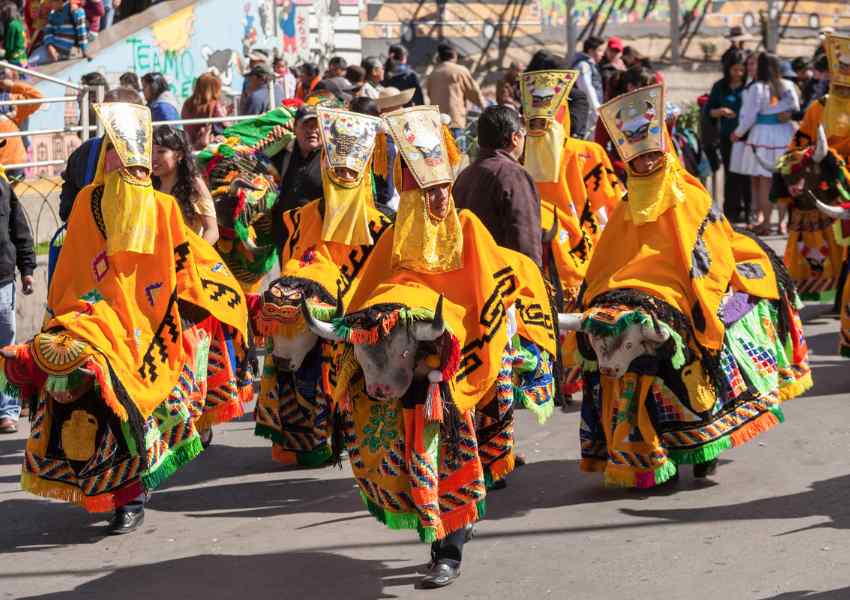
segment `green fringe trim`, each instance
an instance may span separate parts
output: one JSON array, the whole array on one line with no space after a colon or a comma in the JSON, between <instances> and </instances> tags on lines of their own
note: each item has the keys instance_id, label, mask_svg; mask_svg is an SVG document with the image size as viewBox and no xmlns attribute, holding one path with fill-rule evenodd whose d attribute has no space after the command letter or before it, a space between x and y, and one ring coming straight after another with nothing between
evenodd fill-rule
<instances>
[{"instance_id":1,"label":"green fringe trim","mask_svg":"<svg viewBox=\"0 0 850 600\"><path fill-rule=\"evenodd\" d=\"M730 436L726 435L716 440L697 449L685 450L669 450L668 455L676 464L698 464L708 462L715 459L724 451L732 448L732 444Z\"/></svg>"},{"instance_id":2,"label":"green fringe trim","mask_svg":"<svg viewBox=\"0 0 850 600\"><path fill-rule=\"evenodd\" d=\"M539 425L544 425L547 420L551 417L554 411L554 394L550 395L550 400L541 405L539 405L531 401L523 394L521 394L522 405L532 413L536 418ZM518 390L515 389L515 395Z\"/></svg>"},{"instance_id":3,"label":"green fringe trim","mask_svg":"<svg viewBox=\"0 0 850 600\"><path fill-rule=\"evenodd\" d=\"M839 351L840 356L844 357L845 358L850 358L850 347L846 347L842 346Z\"/></svg>"},{"instance_id":4,"label":"green fringe trim","mask_svg":"<svg viewBox=\"0 0 850 600\"><path fill-rule=\"evenodd\" d=\"M408 325L414 322L431 320L434 316L433 310L422 308L411 309L404 307L398 308L399 314L398 323ZM334 330L334 334L346 341L350 341L351 332L353 328L349 325L345 317L335 317L331 319L321 319L331 323Z\"/></svg>"},{"instance_id":5,"label":"green fringe trim","mask_svg":"<svg viewBox=\"0 0 850 600\"><path fill-rule=\"evenodd\" d=\"M185 443L170 451L168 455L152 470L142 475L141 479L144 486L147 490L151 491L155 489L171 476L181 467L196 457L204 450L199 436L196 435Z\"/></svg>"},{"instance_id":6,"label":"green fringe trim","mask_svg":"<svg viewBox=\"0 0 850 600\"><path fill-rule=\"evenodd\" d=\"M417 530L421 541L427 543L431 543L436 541L436 530L433 528L428 528L422 527L418 515L411 513L398 513L389 511L371 501L361 490L360 492L361 497L371 515L389 528L395 530Z\"/></svg>"},{"instance_id":7,"label":"green fringe trim","mask_svg":"<svg viewBox=\"0 0 850 600\"><path fill-rule=\"evenodd\" d=\"M5 373L5 369L4 365L0 364L0 393L5 397L12 399L20 399L21 395L20 388L8 380Z\"/></svg>"},{"instance_id":8,"label":"green fringe trim","mask_svg":"<svg viewBox=\"0 0 850 600\"><path fill-rule=\"evenodd\" d=\"M652 319L644 313L637 311L632 311L619 318L616 323L612 324L599 322L591 318L584 321L582 328L583 332L600 337L615 337L621 335L630 325L645 325L652 326ZM659 321L658 324L661 330L667 333L674 342L675 348L671 361L673 369L681 369L684 365L684 344L680 335L666 323ZM580 363L585 371L595 368L595 362L591 368L589 363L581 358Z\"/></svg>"},{"instance_id":9,"label":"green fringe trim","mask_svg":"<svg viewBox=\"0 0 850 600\"><path fill-rule=\"evenodd\" d=\"M833 302L835 298L836 293L835 289L822 292L804 292L799 294L800 299L804 301L817 302L824 303Z\"/></svg>"},{"instance_id":10,"label":"green fringe trim","mask_svg":"<svg viewBox=\"0 0 850 600\"><path fill-rule=\"evenodd\" d=\"M582 326L582 330L586 333L599 337L615 337L621 335L630 325L642 325L648 318L643 314L637 311L632 311L621 317L613 324L601 322L593 319L585 319Z\"/></svg>"},{"instance_id":11,"label":"green fringe trim","mask_svg":"<svg viewBox=\"0 0 850 600\"><path fill-rule=\"evenodd\" d=\"M307 451L290 450L295 454L298 466L311 468L324 466L332 456L332 449L326 444L315 449ZM254 435L266 439L270 440L274 443L283 446L288 441L281 435L279 431L263 424L257 423L255 427Z\"/></svg>"},{"instance_id":12,"label":"green fringe trim","mask_svg":"<svg viewBox=\"0 0 850 600\"><path fill-rule=\"evenodd\" d=\"M655 485L660 485L668 481L675 476L678 470L675 462L668 460L662 466L655 470L654 474L655 476Z\"/></svg>"},{"instance_id":13,"label":"green fringe trim","mask_svg":"<svg viewBox=\"0 0 850 600\"><path fill-rule=\"evenodd\" d=\"M778 419L780 423L784 423L785 419L784 413L782 407L779 405L775 405L769 409L772 414Z\"/></svg>"},{"instance_id":14,"label":"green fringe trim","mask_svg":"<svg viewBox=\"0 0 850 600\"><path fill-rule=\"evenodd\" d=\"M45 390L49 393L60 393L67 392L69 388L69 380L67 375L48 375L45 385Z\"/></svg>"}]
</instances>

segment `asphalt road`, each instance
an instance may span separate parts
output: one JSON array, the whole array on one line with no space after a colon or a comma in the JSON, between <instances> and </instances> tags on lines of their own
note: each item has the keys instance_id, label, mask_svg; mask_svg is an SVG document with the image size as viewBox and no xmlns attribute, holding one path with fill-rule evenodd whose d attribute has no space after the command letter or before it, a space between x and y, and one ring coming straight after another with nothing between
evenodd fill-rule
<instances>
[{"instance_id":1,"label":"asphalt road","mask_svg":"<svg viewBox=\"0 0 850 600\"><path fill-rule=\"evenodd\" d=\"M836 356L837 321L820 317L826 307L812 305L804 310L816 386L807 396L786 404L787 422L741 448L724 453L719 473L711 481L698 483L686 472L675 486L653 493L604 488L599 477L578 471L578 413L558 413L542 428L523 410L517 428L530 463L511 476L508 489L490 495L487 519L478 525L476 538L466 546L462 579L444 591L423 591L415 588L429 551L412 533L387 531L364 511L347 468L285 471L272 463L269 443L252 435L253 426L247 419L218 427L214 445L153 495L142 530L116 539L101 534L106 521L72 506L24 494L18 490L18 475L26 431L0 439L0 597L59 600L96 599L271 599L484 598L604 600L618 598L742 600L845 600L850 598L850 555L847 532L850 527L850 363Z\"/></svg>"}]
</instances>

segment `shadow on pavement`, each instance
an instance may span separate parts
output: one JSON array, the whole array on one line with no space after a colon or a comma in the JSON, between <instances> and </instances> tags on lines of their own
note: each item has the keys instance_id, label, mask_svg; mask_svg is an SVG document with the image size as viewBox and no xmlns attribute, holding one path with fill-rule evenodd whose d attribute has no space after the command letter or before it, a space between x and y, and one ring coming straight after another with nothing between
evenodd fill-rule
<instances>
[{"instance_id":1,"label":"shadow on pavement","mask_svg":"<svg viewBox=\"0 0 850 600\"><path fill-rule=\"evenodd\" d=\"M623 514L650 519L664 519L680 523L706 523L723 521L796 519L819 517L827 517L829 521L786 532L780 535L821 528L850 529L850 506L846 501L848 487L850 483L850 474L813 483L810 490L795 494L765 498L744 503L720 506L682 509L652 510L620 509Z\"/></svg>"},{"instance_id":2,"label":"shadow on pavement","mask_svg":"<svg viewBox=\"0 0 850 600\"><path fill-rule=\"evenodd\" d=\"M420 579L414 576L419 565L395 569L385 565L392 561L361 560L324 552L285 552L243 556L208 554L118 569L94 580L81 584L72 590L25 597L20 600L75 600L81 598L96 600L112 600L116 598L197 598L207 600L230 600L238 598L286 600L302 598L321 599L371 600L401 597L385 592L385 588L411 585Z\"/></svg>"},{"instance_id":3,"label":"shadow on pavement","mask_svg":"<svg viewBox=\"0 0 850 600\"><path fill-rule=\"evenodd\" d=\"M53 502L34 498L2 500L3 514L9 517L4 522L4 532L0 539L0 555L8 553L41 551L64 546L96 543L104 538L103 531L107 519L111 518L111 513L91 514L73 504Z\"/></svg>"},{"instance_id":4,"label":"shadow on pavement","mask_svg":"<svg viewBox=\"0 0 850 600\"><path fill-rule=\"evenodd\" d=\"M774 596L764 598L761 600L845 600L850 597L850 586L845 588L822 592L817 592L804 590L791 592L787 592Z\"/></svg>"},{"instance_id":5,"label":"shadow on pavement","mask_svg":"<svg viewBox=\"0 0 850 600\"><path fill-rule=\"evenodd\" d=\"M624 500L639 500L685 493L689 490L704 489L717 484L709 480L691 480L688 467L683 467L681 480L652 490L639 490L604 486L601 473L584 473L579 470L579 460L546 460L538 462L531 462L515 470L507 479L507 489L488 492L486 520L522 517L534 510Z\"/></svg>"},{"instance_id":6,"label":"shadow on pavement","mask_svg":"<svg viewBox=\"0 0 850 600\"><path fill-rule=\"evenodd\" d=\"M310 512L336 513L343 514L364 510L356 492L354 479L346 472L344 477L337 479L300 478L236 483L175 490L159 490L154 493L148 507L155 511L186 513L190 517L226 517L253 518Z\"/></svg>"}]
</instances>

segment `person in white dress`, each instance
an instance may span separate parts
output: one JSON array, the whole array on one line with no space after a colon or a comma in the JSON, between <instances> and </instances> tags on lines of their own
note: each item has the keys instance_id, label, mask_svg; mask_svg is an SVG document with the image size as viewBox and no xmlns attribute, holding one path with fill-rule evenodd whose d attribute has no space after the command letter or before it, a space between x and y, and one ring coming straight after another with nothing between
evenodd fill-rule
<instances>
[{"instance_id":1,"label":"person in white dress","mask_svg":"<svg viewBox=\"0 0 850 600\"><path fill-rule=\"evenodd\" d=\"M791 113L799 110L799 98L795 85L781 78L779 59L774 55L763 52L758 55L756 78L744 93L739 124L732 136L733 141L745 140L743 147L738 147L739 161L733 161L732 170L751 177L752 198L761 217L755 228L758 234L767 234L769 230L773 207L769 197L773 165L786 150L797 126L790 119ZM784 233L784 210L780 209L779 232Z\"/></svg>"}]
</instances>

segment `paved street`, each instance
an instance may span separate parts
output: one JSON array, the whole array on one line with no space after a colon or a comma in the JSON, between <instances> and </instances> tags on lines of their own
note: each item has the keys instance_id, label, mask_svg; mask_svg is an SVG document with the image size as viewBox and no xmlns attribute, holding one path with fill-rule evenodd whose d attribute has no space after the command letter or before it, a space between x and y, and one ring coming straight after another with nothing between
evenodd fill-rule
<instances>
[{"instance_id":1,"label":"paved street","mask_svg":"<svg viewBox=\"0 0 850 600\"><path fill-rule=\"evenodd\" d=\"M519 432L530 463L511 476L508 489L491 494L487 519L478 526L476 538L466 547L463 578L448 590L429 592L414 589L429 550L412 533L386 531L363 510L346 465L343 470L284 471L272 463L269 443L252 435L253 425L247 418L218 428L214 445L153 496L142 531L117 539L102 536L104 520L71 506L18 492L18 473L26 432L0 438L0 598L91 599L267 599L486 598L603 600L620 597L731 600L844 600L850 597L850 552L847 531L850 527L850 363L835 356L837 321L818 317L826 307L807 307L805 314L817 386L808 396L786 404L787 422L746 446L724 454L720 471L711 482L695 483L688 470L675 486L651 493L604 488L599 477L578 471L578 414L557 412L546 427L538 427L524 410L519 417Z\"/></svg>"}]
</instances>

